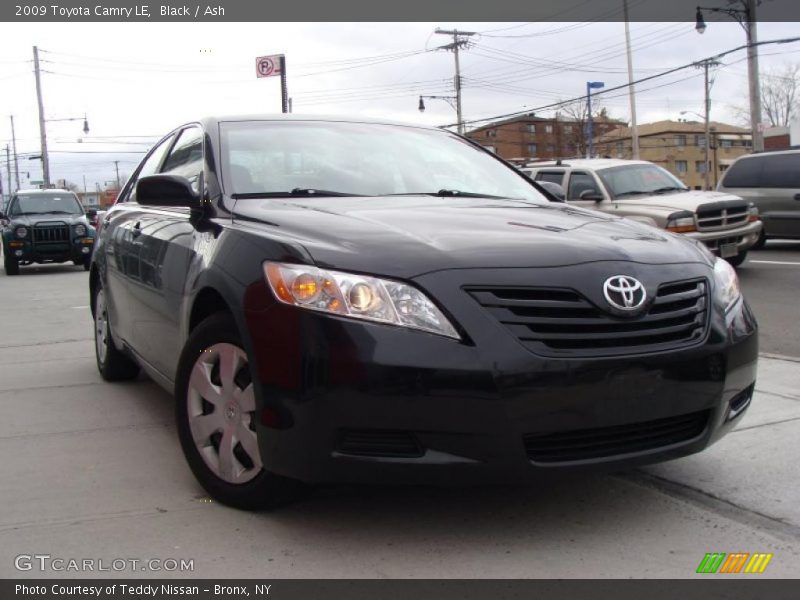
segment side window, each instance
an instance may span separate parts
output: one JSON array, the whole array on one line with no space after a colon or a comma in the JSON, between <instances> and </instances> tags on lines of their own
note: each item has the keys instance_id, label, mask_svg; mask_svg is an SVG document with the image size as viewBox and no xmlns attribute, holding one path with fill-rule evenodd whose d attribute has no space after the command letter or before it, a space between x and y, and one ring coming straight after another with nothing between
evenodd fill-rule
<instances>
[{"instance_id":1,"label":"side window","mask_svg":"<svg viewBox=\"0 0 800 600\"><path fill-rule=\"evenodd\" d=\"M601 193L593 176L588 173L582 172L573 172L570 176L567 197L568 200L579 200L581 193L588 190L598 194Z\"/></svg>"},{"instance_id":2,"label":"side window","mask_svg":"<svg viewBox=\"0 0 800 600\"><path fill-rule=\"evenodd\" d=\"M536 181L545 181L555 183L561 185L563 184L564 171L540 171L535 178Z\"/></svg>"},{"instance_id":3,"label":"side window","mask_svg":"<svg viewBox=\"0 0 800 600\"><path fill-rule=\"evenodd\" d=\"M153 150L150 154L144 161L135 177L128 188L127 194L119 199L119 202L125 202L130 201L135 202L135 185L139 178L155 174L172 142L175 135L171 135L165 139L157 146Z\"/></svg>"},{"instance_id":4,"label":"side window","mask_svg":"<svg viewBox=\"0 0 800 600\"><path fill-rule=\"evenodd\" d=\"M800 189L800 153L787 154L770 156L763 159L764 164L762 173L761 182L761 187Z\"/></svg>"},{"instance_id":5,"label":"side window","mask_svg":"<svg viewBox=\"0 0 800 600\"><path fill-rule=\"evenodd\" d=\"M764 157L756 157L737 160L725 173L722 185L729 188L745 188L758 187L764 163Z\"/></svg>"},{"instance_id":6,"label":"side window","mask_svg":"<svg viewBox=\"0 0 800 600\"><path fill-rule=\"evenodd\" d=\"M201 127L191 127L182 131L166 160L161 170L162 173L184 176L195 184L202 169L203 153L203 133Z\"/></svg>"}]
</instances>

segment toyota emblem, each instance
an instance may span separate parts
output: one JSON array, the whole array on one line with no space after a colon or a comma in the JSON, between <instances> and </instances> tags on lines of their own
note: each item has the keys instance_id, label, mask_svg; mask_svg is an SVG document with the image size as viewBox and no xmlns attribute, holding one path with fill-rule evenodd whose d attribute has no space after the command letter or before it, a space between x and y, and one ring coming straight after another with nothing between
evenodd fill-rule
<instances>
[{"instance_id":1,"label":"toyota emblem","mask_svg":"<svg viewBox=\"0 0 800 600\"><path fill-rule=\"evenodd\" d=\"M646 299L646 291L642 283L636 279L632 277L620 275L610 277L606 280L603 286L604 295L606 299L611 306L620 310L629 311L635 310L641 307L644 303Z\"/></svg>"}]
</instances>

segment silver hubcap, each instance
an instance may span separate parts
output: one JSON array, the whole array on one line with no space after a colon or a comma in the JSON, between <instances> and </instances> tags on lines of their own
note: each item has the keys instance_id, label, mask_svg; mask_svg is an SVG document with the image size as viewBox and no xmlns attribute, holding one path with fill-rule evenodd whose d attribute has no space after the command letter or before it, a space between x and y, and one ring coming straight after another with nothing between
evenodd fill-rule
<instances>
[{"instance_id":1,"label":"silver hubcap","mask_svg":"<svg viewBox=\"0 0 800 600\"><path fill-rule=\"evenodd\" d=\"M256 407L252 383L249 376L247 357L242 349L232 344L220 343L212 346L203 351L194 364L190 378L187 401L187 410L190 429L195 445L206 464L217 477L229 483L236 484L246 483L258 475L262 468L254 425Z\"/></svg>"},{"instance_id":2,"label":"silver hubcap","mask_svg":"<svg viewBox=\"0 0 800 600\"><path fill-rule=\"evenodd\" d=\"M95 311L95 338L97 355L100 363L105 363L107 351L108 331L108 321L107 310L104 296L104 292L101 288L97 293Z\"/></svg>"}]
</instances>

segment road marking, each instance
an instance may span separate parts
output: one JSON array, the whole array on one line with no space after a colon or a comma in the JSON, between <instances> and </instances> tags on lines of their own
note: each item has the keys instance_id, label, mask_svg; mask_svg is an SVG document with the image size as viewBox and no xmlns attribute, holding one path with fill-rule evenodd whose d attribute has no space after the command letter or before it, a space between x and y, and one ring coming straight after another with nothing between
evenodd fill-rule
<instances>
[{"instance_id":1,"label":"road marking","mask_svg":"<svg viewBox=\"0 0 800 600\"><path fill-rule=\"evenodd\" d=\"M757 260L750 260L749 262L751 263L766 264L787 265L800 266L800 262L781 261Z\"/></svg>"},{"instance_id":2,"label":"road marking","mask_svg":"<svg viewBox=\"0 0 800 600\"><path fill-rule=\"evenodd\" d=\"M84 309L89 308L89 305L82 305L80 306L73 306L70 308L75 309Z\"/></svg>"}]
</instances>

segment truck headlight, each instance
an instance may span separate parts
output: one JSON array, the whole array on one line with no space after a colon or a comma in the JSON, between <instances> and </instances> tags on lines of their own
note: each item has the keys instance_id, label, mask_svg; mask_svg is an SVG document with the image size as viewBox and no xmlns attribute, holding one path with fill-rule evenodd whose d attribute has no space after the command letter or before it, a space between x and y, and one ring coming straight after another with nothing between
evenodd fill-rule
<instances>
[{"instance_id":1,"label":"truck headlight","mask_svg":"<svg viewBox=\"0 0 800 600\"><path fill-rule=\"evenodd\" d=\"M676 233L682 233L693 232L697 230L693 213L686 211L682 211L677 213L673 213L669 218L665 228L668 231Z\"/></svg>"},{"instance_id":2,"label":"truck headlight","mask_svg":"<svg viewBox=\"0 0 800 600\"><path fill-rule=\"evenodd\" d=\"M716 293L722 302L726 313L732 308L741 297L738 277L734 268L725 259L717 258L714 264L714 274Z\"/></svg>"},{"instance_id":3,"label":"truck headlight","mask_svg":"<svg viewBox=\"0 0 800 600\"><path fill-rule=\"evenodd\" d=\"M758 208L756 207L754 203L750 203L748 210L748 221L751 222L760 221L760 216Z\"/></svg>"},{"instance_id":4,"label":"truck headlight","mask_svg":"<svg viewBox=\"0 0 800 600\"><path fill-rule=\"evenodd\" d=\"M307 309L420 330L456 339L461 339L454 327L430 299L417 288L400 282L367 276L320 269L310 266L265 262L263 266L265 276L276 298L281 302Z\"/></svg>"},{"instance_id":5,"label":"truck headlight","mask_svg":"<svg viewBox=\"0 0 800 600\"><path fill-rule=\"evenodd\" d=\"M86 226L82 224L79 224L74 227L74 232L76 236L81 237L85 236L87 231Z\"/></svg>"},{"instance_id":6,"label":"truck headlight","mask_svg":"<svg viewBox=\"0 0 800 600\"><path fill-rule=\"evenodd\" d=\"M22 226L15 228L15 233L16 237L20 238L24 238L28 236L28 231L26 227Z\"/></svg>"}]
</instances>

